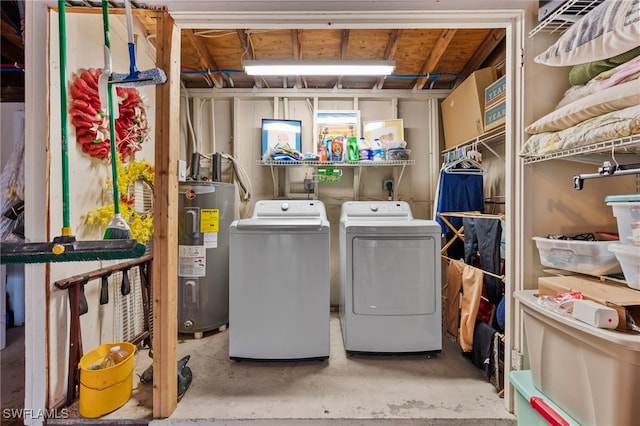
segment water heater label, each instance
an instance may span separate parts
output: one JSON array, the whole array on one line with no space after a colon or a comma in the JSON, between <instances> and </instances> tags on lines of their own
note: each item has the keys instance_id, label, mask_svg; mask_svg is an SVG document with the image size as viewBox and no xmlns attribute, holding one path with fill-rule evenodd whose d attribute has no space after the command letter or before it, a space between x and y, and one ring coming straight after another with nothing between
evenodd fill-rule
<instances>
[{"instance_id":1,"label":"water heater label","mask_svg":"<svg viewBox=\"0 0 640 426\"><path fill-rule=\"evenodd\" d=\"M201 209L200 216L200 232L204 234L213 232L216 233L219 231L219 209Z\"/></svg>"},{"instance_id":2,"label":"water heater label","mask_svg":"<svg viewBox=\"0 0 640 426\"><path fill-rule=\"evenodd\" d=\"M209 233L205 233L203 234L203 238L204 246L208 249L213 248L217 248L218 246L218 233L216 232L211 232Z\"/></svg>"},{"instance_id":3,"label":"water heater label","mask_svg":"<svg viewBox=\"0 0 640 426\"><path fill-rule=\"evenodd\" d=\"M179 245L179 256L178 275L185 277L204 277L206 274L206 250L205 246L201 246Z\"/></svg>"}]
</instances>

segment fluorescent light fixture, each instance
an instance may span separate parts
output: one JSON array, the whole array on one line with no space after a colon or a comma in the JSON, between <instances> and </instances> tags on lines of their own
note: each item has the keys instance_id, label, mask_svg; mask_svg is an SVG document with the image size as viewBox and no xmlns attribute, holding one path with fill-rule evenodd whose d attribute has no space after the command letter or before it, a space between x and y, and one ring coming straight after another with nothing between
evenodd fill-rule
<instances>
[{"instance_id":1,"label":"fluorescent light fixture","mask_svg":"<svg viewBox=\"0 0 640 426\"><path fill-rule=\"evenodd\" d=\"M252 75L267 76L271 75L276 76L383 76L391 74L395 67L395 62L378 60L366 61L365 60L355 61L309 60L271 60L267 61L255 60L248 60L243 62L244 69L247 75Z\"/></svg>"}]
</instances>

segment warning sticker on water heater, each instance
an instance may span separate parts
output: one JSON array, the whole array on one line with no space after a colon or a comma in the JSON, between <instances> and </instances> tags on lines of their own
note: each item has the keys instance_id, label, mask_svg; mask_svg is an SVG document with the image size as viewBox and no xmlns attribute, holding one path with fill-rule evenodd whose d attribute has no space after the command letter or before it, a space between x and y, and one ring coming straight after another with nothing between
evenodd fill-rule
<instances>
[{"instance_id":1,"label":"warning sticker on water heater","mask_svg":"<svg viewBox=\"0 0 640 426\"><path fill-rule=\"evenodd\" d=\"M200 214L200 232L204 233L219 232L219 209L201 209Z\"/></svg>"},{"instance_id":2,"label":"warning sticker on water heater","mask_svg":"<svg viewBox=\"0 0 640 426\"><path fill-rule=\"evenodd\" d=\"M217 248L219 225L219 209L201 209L200 216L200 230L203 236L203 241L206 248Z\"/></svg>"},{"instance_id":3,"label":"warning sticker on water heater","mask_svg":"<svg viewBox=\"0 0 640 426\"><path fill-rule=\"evenodd\" d=\"M206 274L206 248L203 246L199 246L179 245L179 256L178 275L185 277L204 277Z\"/></svg>"}]
</instances>

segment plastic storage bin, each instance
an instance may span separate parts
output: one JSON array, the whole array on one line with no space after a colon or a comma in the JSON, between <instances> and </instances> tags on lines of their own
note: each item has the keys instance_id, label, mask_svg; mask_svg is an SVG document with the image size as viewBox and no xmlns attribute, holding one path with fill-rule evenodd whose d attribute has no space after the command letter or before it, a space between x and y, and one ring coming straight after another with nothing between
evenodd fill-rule
<instances>
[{"instance_id":1,"label":"plastic storage bin","mask_svg":"<svg viewBox=\"0 0 640 426\"><path fill-rule=\"evenodd\" d=\"M640 194L635 194L631 195L626 195L608 196L604 198L607 205L612 206L614 216L616 217L620 242L626 244L630 244L640 246Z\"/></svg>"},{"instance_id":2,"label":"plastic storage bin","mask_svg":"<svg viewBox=\"0 0 640 426\"><path fill-rule=\"evenodd\" d=\"M407 149L390 149L387 151L386 158L388 160L409 160L411 152L411 150Z\"/></svg>"},{"instance_id":3,"label":"plastic storage bin","mask_svg":"<svg viewBox=\"0 0 640 426\"><path fill-rule=\"evenodd\" d=\"M527 370L521 371L512 371L509 376L509 381L513 384L516 391L516 404L517 426L547 426L550 424L566 424L570 426L581 426L538 390L534 386L531 375L531 371ZM555 423L550 423L549 418L554 419Z\"/></svg>"},{"instance_id":4,"label":"plastic storage bin","mask_svg":"<svg viewBox=\"0 0 640 426\"><path fill-rule=\"evenodd\" d=\"M592 275L602 275L617 274L622 272L621 265L613 253L608 250L608 246L613 242L610 241L556 240L542 237L533 237L539 252L540 258L542 265L549 267Z\"/></svg>"},{"instance_id":5,"label":"plastic storage bin","mask_svg":"<svg viewBox=\"0 0 640 426\"><path fill-rule=\"evenodd\" d=\"M136 348L133 344L126 342L102 344L82 357L79 364L80 372L79 397L79 414L87 418L97 418L118 409L128 401L132 395L133 383L134 357ZM129 353L128 357L116 365L102 369L94 370L89 367L102 360L114 346L118 346Z\"/></svg>"},{"instance_id":6,"label":"plastic storage bin","mask_svg":"<svg viewBox=\"0 0 640 426\"><path fill-rule=\"evenodd\" d=\"M620 263L621 264L625 280L628 286L640 290L640 246L621 244L609 244L609 250L613 252Z\"/></svg>"},{"instance_id":7,"label":"plastic storage bin","mask_svg":"<svg viewBox=\"0 0 640 426\"><path fill-rule=\"evenodd\" d=\"M514 293L515 298L520 302L524 316L524 325L533 385L573 419L584 426L595 425L635 425L640 415L640 339L634 334L596 328L572 318L546 309L538 305L536 298L537 290L521 290Z\"/></svg>"}]
</instances>

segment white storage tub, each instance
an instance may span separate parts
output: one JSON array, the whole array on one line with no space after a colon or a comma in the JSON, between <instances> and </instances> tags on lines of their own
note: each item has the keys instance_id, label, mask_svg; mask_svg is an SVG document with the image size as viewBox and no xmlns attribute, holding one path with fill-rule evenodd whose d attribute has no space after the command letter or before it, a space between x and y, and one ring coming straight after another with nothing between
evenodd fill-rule
<instances>
[{"instance_id":1,"label":"white storage tub","mask_svg":"<svg viewBox=\"0 0 640 426\"><path fill-rule=\"evenodd\" d=\"M543 237L533 237L539 252L541 262L544 266L581 273L592 275L604 275L617 274L622 272L621 266L615 255L608 250L608 247L613 241L597 241L565 240L551 239Z\"/></svg>"},{"instance_id":2,"label":"white storage tub","mask_svg":"<svg viewBox=\"0 0 640 426\"><path fill-rule=\"evenodd\" d=\"M640 194L633 194L629 195L618 195L605 197L605 202L613 208L613 213L617 220L617 224L620 242L626 244L640 246Z\"/></svg>"},{"instance_id":3,"label":"white storage tub","mask_svg":"<svg viewBox=\"0 0 640 426\"><path fill-rule=\"evenodd\" d=\"M629 245L625 244L609 244L609 250L613 252L620 263L621 264L625 280L628 286L640 290L640 246Z\"/></svg>"},{"instance_id":4,"label":"white storage tub","mask_svg":"<svg viewBox=\"0 0 640 426\"><path fill-rule=\"evenodd\" d=\"M596 328L572 318L544 308L537 303L537 290L523 290L514 292L514 297L521 303L531 372L534 386L582 426L597 425L635 425L640 417L640 335Z\"/></svg>"}]
</instances>

